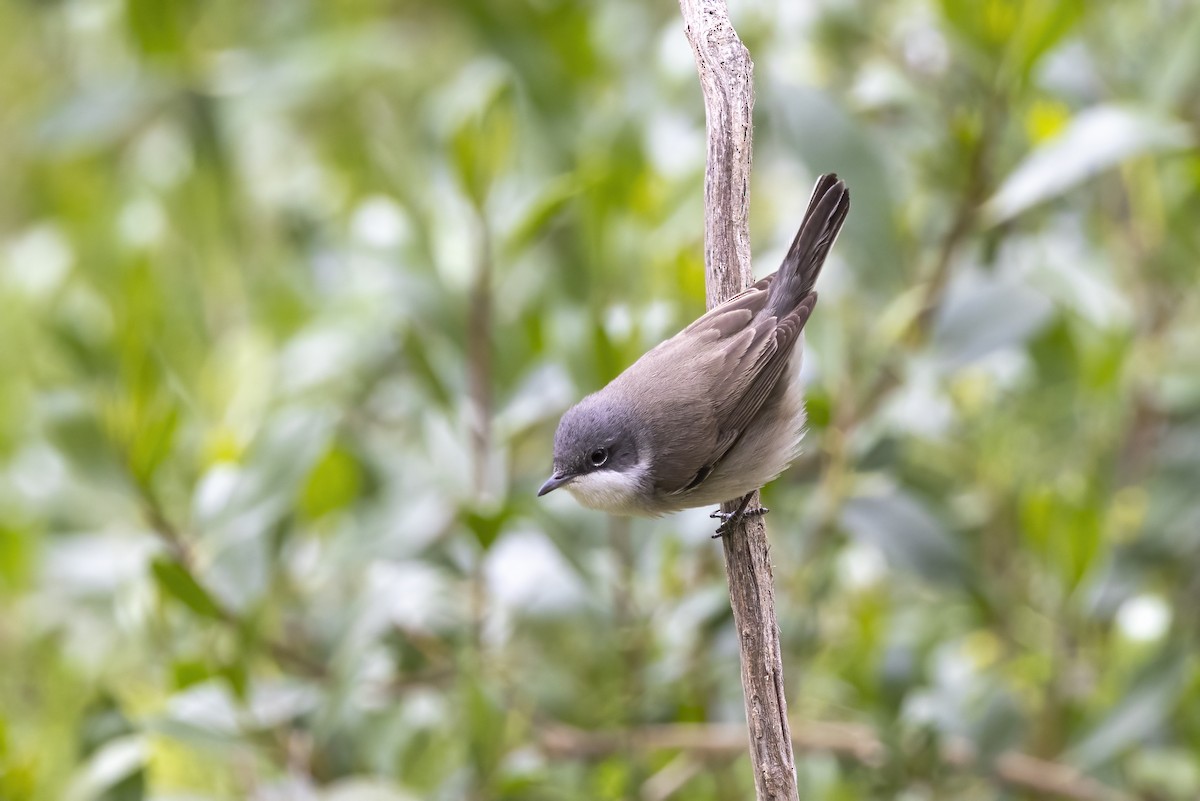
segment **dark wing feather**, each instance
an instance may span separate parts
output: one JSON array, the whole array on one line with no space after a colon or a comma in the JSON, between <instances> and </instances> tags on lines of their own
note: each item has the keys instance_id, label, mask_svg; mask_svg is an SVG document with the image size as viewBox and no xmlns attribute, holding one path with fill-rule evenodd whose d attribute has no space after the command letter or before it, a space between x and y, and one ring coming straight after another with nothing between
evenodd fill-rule
<instances>
[{"instance_id":1,"label":"dark wing feather","mask_svg":"<svg viewBox=\"0 0 1200 801\"><path fill-rule=\"evenodd\" d=\"M765 302L765 286L759 288L759 296L746 300L746 308L720 306L693 325L689 338L694 342L702 338L712 339L701 358L686 367L696 371L688 385L699 390L697 397L674 408L660 399L654 410L674 417L682 410L702 410L702 416L689 419L688 436L656 443L655 486L665 494L688 492L702 483L747 430L784 374L797 340L815 305L815 293L782 321L756 314ZM671 348L655 356L664 359L683 358Z\"/></svg>"},{"instance_id":2,"label":"dark wing feather","mask_svg":"<svg viewBox=\"0 0 1200 801\"><path fill-rule=\"evenodd\" d=\"M651 480L657 491L668 494L688 491L701 484L712 470L715 451L729 446L723 444L717 402L727 384L726 377L740 382L736 366L744 363L747 369L756 361L755 354L767 329L755 324L764 307L772 278L768 277L699 318L681 332L644 355L638 373L642 380L626 389L629 397L637 398L639 416L648 423L647 429L653 437L658 432L677 429L681 421L687 425L687 435L656 438L648 445L655 455ZM667 380L682 375L688 378L665 392L663 383L648 386L645 377ZM629 371L616 380L624 380Z\"/></svg>"},{"instance_id":3,"label":"dark wing feather","mask_svg":"<svg viewBox=\"0 0 1200 801\"><path fill-rule=\"evenodd\" d=\"M834 185L838 183L839 179L836 173L830 173L820 176L815 186L810 198L810 202L802 219L807 219L811 217L818 203Z\"/></svg>"},{"instance_id":4,"label":"dark wing feather","mask_svg":"<svg viewBox=\"0 0 1200 801\"><path fill-rule=\"evenodd\" d=\"M848 189L834 174L822 176L816 185L807 211L783 261L771 290L767 306L768 313L781 318L792 312L812 291L827 257L848 214L850 202Z\"/></svg>"},{"instance_id":5,"label":"dark wing feather","mask_svg":"<svg viewBox=\"0 0 1200 801\"><path fill-rule=\"evenodd\" d=\"M768 297L768 291L776 275L771 274L698 318L679 333L684 334L703 328L715 328L721 331L721 338L727 337L745 328L746 323L765 308ZM749 312L749 316L735 314L742 311Z\"/></svg>"},{"instance_id":6,"label":"dark wing feather","mask_svg":"<svg viewBox=\"0 0 1200 801\"><path fill-rule=\"evenodd\" d=\"M817 294L813 292L790 314L777 322L772 318L762 318L760 325L763 330L762 342L752 363L745 371L719 408L717 416L722 422L712 464L716 464L740 438L758 414L783 375L797 341L816 304Z\"/></svg>"}]
</instances>

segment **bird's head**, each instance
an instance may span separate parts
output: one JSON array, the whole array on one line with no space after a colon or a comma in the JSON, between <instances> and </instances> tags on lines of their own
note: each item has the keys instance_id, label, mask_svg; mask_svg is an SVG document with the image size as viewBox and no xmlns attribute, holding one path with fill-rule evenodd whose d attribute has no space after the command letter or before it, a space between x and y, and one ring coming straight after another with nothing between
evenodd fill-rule
<instances>
[{"instance_id":1,"label":"bird's head","mask_svg":"<svg viewBox=\"0 0 1200 801\"><path fill-rule=\"evenodd\" d=\"M635 514L643 504L648 463L640 454L637 420L633 409L619 400L611 386L586 398L563 414L556 433L554 445L553 473L537 492L540 497L562 486L585 506L618 514Z\"/></svg>"}]
</instances>

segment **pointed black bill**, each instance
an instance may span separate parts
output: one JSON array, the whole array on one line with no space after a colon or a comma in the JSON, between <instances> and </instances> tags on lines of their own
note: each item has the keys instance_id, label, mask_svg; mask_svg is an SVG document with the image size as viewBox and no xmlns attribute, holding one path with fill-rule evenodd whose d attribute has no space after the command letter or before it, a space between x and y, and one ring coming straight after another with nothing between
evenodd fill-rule
<instances>
[{"instance_id":1,"label":"pointed black bill","mask_svg":"<svg viewBox=\"0 0 1200 801\"><path fill-rule=\"evenodd\" d=\"M556 472L550 478L545 481L537 493L537 496L540 497L567 483L570 477Z\"/></svg>"}]
</instances>

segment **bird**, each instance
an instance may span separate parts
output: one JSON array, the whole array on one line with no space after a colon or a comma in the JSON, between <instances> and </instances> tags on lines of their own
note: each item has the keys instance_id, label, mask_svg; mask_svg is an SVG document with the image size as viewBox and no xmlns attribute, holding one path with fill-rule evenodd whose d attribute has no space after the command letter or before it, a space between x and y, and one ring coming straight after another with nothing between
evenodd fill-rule
<instances>
[{"instance_id":1,"label":"bird","mask_svg":"<svg viewBox=\"0 0 1200 801\"><path fill-rule=\"evenodd\" d=\"M851 208L848 187L833 172L819 177L802 222L778 270L702 316L670 338L651 349L600 390L588 395L563 413L554 436L552 473L536 493L539 497L562 487L583 506L621 516L657 517L689 508L742 500L734 512L714 512L712 516L723 521L717 537L739 516L766 512L746 509L754 491L778 477L799 454L806 416L798 378L803 356L803 330L817 304L816 280Z\"/></svg>"}]
</instances>

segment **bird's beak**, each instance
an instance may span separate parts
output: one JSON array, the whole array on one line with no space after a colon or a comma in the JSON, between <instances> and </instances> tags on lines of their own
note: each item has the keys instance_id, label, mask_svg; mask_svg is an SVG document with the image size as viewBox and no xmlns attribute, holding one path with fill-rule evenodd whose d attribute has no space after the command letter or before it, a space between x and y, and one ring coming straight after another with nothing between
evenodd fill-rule
<instances>
[{"instance_id":1,"label":"bird's beak","mask_svg":"<svg viewBox=\"0 0 1200 801\"><path fill-rule=\"evenodd\" d=\"M569 482L572 477L556 471L542 485L537 494L540 497Z\"/></svg>"}]
</instances>

